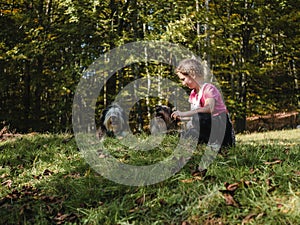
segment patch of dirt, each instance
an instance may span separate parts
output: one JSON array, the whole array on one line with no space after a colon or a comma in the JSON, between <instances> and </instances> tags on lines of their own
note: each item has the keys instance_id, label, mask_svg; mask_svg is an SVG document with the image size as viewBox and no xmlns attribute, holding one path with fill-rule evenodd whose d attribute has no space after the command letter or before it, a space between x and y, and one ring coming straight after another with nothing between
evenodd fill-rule
<instances>
[{"instance_id":1,"label":"patch of dirt","mask_svg":"<svg viewBox=\"0 0 300 225\"><path fill-rule=\"evenodd\" d=\"M300 123L300 116L299 112L295 111L291 111L293 112L287 112L277 113L265 115L260 115L249 117L248 116L247 121L246 130L252 132L258 131L279 130L283 129L296 128Z\"/></svg>"},{"instance_id":2,"label":"patch of dirt","mask_svg":"<svg viewBox=\"0 0 300 225\"><path fill-rule=\"evenodd\" d=\"M21 136L22 135L11 131L10 131L8 127L6 126L4 126L0 131L0 141L5 141L9 139L14 138Z\"/></svg>"}]
</instances>

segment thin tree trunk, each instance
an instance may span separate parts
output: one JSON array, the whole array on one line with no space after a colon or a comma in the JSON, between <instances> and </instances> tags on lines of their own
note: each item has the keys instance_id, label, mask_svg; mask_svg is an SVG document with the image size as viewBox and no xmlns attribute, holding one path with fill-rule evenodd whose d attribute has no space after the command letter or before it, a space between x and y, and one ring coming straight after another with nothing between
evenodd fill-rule
<instances>
[{"instance_id":1,"label":"thin tree trunk","mask_svg":"<svg viewBox=\"0 0 300 225\"><path fill-rule=\"evenodd\" d=\"M43 60L44 62L43 56L39 56L37 59L37 68L35 80L35 89L34 96L35 94L34 107L34 112L33 110L34 116L34 122L33 126L34 130L40 130L41 128L41 124L42 124L40 120L41 118L41 103L42 87L41 80L42 82L43 68Z\"/></svg>"},{"instance_id":2,"label":"thin tree trunk","mask_svg":"<svg viewBox=\"0 0 300 225\"><path fill-rule=\"evenodd\" d=\"M209 69L211 65L211 56L209 52L210 42L209 20L209 16L208 18L209 12L209 0L205 0L205 7L207 15L206 18L205 31L206 35L205 44L206 49L204 58L207 62L207 65Z\"/></svg>"},{"instance_id":3,"label":"thin tree trunk","mask_svg":"<svg viewBox=\"0 0 300 225\"><path fill-rule=\"evenodd\" d=\"M245 72L241 72L240 74L239 81L239 94L238 101L241 106L241 111L240 115L236 120L236 129L238 133L246 130L247 107L247 88L248 76ZM249 17L251 17L247 10L243 16L245 24L242 27L242 46L241 53L240 68L244 68L245 64L249 61L251 54L250 37L251 39L252 28L250 24L248 22L252 19ZM245 9L249 9L251 7L247 1L248 0L245 0Z\"/></svg>"},{"instance_id":4,"label":"thin tree trunk","mask_svg":"<svg viewBox=\"0 0 300 225\"><path fill-rule=\"evenodd\" d=\"M25 89L23 98L24 110L24 120L28 120L30 116L30 105L31 101L30 90L31 81L30 70L30 63L27 61L26 60L24 67L25 67L24 72L24 87Z\"/></svg>"}]
</instances>

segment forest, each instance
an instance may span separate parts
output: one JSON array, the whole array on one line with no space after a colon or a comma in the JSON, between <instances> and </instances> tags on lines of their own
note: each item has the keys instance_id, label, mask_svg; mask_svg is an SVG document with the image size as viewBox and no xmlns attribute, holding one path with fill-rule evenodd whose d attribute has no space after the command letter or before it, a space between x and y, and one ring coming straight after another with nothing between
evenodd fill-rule
<instances>
[{"instance_id":1,"label":"forest","mask_svg":"<svg viewBox=\"0 0 300 225\"><path fill-rule=\"evenodd\" d=\"M252 116L297 111L300 107L299 77L300 53L300 13L298 1L276 0L185 0L178 1L164 0L158 1L146 0L7 0L0 2L0 122L20 132L41 131L57 132L72 131L72 106L76 88L82 76L96 59L113 49L128 43L139 41L165 41L183 46L206 61L214 77L219 83L237 132L246 131L246 119ZM176 75L172 72L174 68L161 64L146 65L141 63L124 68L111 77L105 89L101 90L97 103L97 114L113 101L116 94L127 84L138 78L150 76L168 77L176 81ZM145 102L140 102L140 107L144 107Z\"/></svg>"}]
</instances>

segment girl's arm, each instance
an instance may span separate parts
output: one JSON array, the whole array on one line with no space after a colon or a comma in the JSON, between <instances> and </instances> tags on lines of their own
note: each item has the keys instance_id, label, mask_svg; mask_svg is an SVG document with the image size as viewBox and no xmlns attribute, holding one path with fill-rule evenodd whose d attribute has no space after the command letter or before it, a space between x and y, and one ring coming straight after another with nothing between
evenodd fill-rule
<instances>
[{"instance_id":1,"label":"girl's arm","mask_svg":"<svg viewBox=\"0 0 300 225\"><path fill-rule=\"evenodd\" d=\"M202 107L192 110L183 112L179 111L176 111L172 113L171 117L176 117L174 118L181 117L190 117L194 115L194 114L201 113L212 113L214 111L215 103L215 99L213 98L209 98L205 100L205 102L204 107Z\"/></svg>"}]
</instances>

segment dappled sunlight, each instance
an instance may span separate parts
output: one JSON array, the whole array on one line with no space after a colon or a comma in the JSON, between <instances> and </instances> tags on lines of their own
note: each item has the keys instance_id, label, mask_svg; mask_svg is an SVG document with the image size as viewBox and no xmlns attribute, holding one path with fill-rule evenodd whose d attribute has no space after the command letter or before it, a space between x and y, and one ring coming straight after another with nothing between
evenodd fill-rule
<instances>
[{"instance_id":1,"label":"dappled sunlight","mask_svg":"<svg viewBox=\"0 0 300 225\"><path fill-rule=\"evenodd\" d=\"M300 145L300 129L292 129L290 130L273 131L265 132L260 132L248 134L238 134L236 135L237 141L238 143L245 144L274 144L274 143L286 145L286 144L295 145Z\"/></svg>"}]
</instances>

